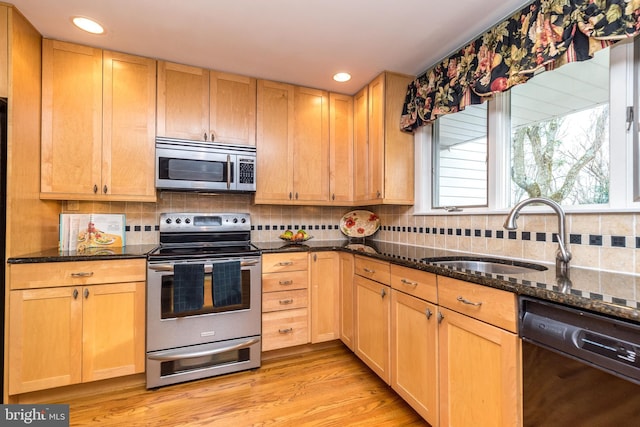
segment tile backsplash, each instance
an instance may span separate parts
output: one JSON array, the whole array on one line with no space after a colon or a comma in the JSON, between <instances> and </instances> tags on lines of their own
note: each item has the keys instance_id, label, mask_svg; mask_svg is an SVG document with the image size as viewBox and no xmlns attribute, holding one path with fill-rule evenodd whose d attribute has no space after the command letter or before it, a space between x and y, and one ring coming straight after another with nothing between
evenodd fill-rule
<instances>
[{"instance_id":1,"label":"tile backsplash","mask_svg":"<svg viewBox=\"0 0 640 427\"><path fill-rule=\"evenodd\" d=\"M511 232L503 229L504 215L463 215L413 216L413 206L372 206L367 208L380 216L382 227L374 237L379 240L505 257L553 262L557 248L554 238L557 227L557 217L553 214L522 214L518 221L518 229ZM330 240L344 238L338 227L342 215L355 208L340 207L253 205L253 196L241 194L209 195L163 192L156 203L118 202L95 202L63 203L63 213L126 213L126 239L128 244L153 244L158 242L159 214L163 212L250 212L253 227L252 241L276 240L285 229L306 229L317 240ZM635 256L640 245L640 214L630 213L612 214L567 214L567 232L573 257L571 265L640 274L640 257Z\"/></svg>"}]
</instances>

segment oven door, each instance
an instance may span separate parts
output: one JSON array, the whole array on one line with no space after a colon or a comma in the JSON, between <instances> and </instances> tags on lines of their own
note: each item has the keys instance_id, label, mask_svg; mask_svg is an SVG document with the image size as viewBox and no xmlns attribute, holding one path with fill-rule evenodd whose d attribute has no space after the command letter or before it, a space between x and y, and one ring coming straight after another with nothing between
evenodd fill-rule
<instances>
[{"instance_id":1,"label":"oven door","mask_svg":"<svg viewBox=\"0 0 640 427\"><path fill-rule=\"evenodd\" d=\"M235 154L195 151L179 150L160 148L156 148L156 188L162 189L205 190L223 190L232 191L237 189L236 162L237 158Z\"/></svg>"},{"instance_id":2,"label":"oven door","mask_svg":"<svg viewBox=\"0 0 640 427\"><path fill-rule=\"evenodd\" d=\"M174 348L260 335L261 331L261 264L260 257L234 257L211 260L175 261L148 261L147 281L147 351L165 350ZM231 279L225 277L223 268L234 267L239 263L239 279L227 270Z\"/></svg>"}]
</instances>

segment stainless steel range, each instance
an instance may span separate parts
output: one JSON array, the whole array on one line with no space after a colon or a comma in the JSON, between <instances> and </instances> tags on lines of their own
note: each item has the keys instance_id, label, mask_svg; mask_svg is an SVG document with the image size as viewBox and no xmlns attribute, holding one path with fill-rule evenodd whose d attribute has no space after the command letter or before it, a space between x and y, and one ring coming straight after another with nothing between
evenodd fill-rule
<instances>
[{"instance_id":1,"label":"stainless steel range","mask_svg":"<svg viewBox=\"0 0 640 427\"><path fill-rule=\"evenodd\" d=\"M261 337L261 260L259 250L250 244L250 215L245 213L167 213L160 216L160 246L148 256L147 287L147 350L146 385L150 388L260 367Z\"/></svg>"}]
</instances>

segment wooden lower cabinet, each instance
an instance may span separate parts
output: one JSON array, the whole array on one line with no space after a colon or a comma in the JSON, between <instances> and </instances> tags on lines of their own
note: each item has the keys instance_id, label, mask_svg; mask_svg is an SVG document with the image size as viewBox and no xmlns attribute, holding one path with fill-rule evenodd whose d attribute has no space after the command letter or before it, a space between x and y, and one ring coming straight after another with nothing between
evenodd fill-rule
<instances>
[{"instance_id":1,"label":"wooden lower cabinet","mask_svg":"<svg viewBox=\"0 0 640 427\"><path fill-rule=\"evenodd\" d=\"M362 360L382 379L388 384L390 383L390 359L389 355L390 337L390 286L357 275L354 277L355 291L356 323L355 342L355 353Z\"/></svg>"},{"instance_id":2,"label":"wooden lower cabinet","mask_svg":"<svg viewBox=\"0 0 640 427\"><path fill-rule=\"evenodd\" d=\"M310 337L311 343L316 343L339 339L340 334L339 321L340 312L339 307L340 294L339 277L337 273L339 260L337 252L319 252L310 254L311 315L311 332Z\"/></svg>"},{"instance_id":3,"label":"wooden lower cabinet","mask_svg":"<svg viewBox=\"0 0 640 427\"><path fill-rule=\"evenodd\" d=\"M340 335L341 340L350 350L354 351L355 347L355 325L354 294L354 255L347 253L339 252L339 259L340 291L340 317L339 321Z\"/></svg>"},{"instance_id":4,"label":"wooden lower cabinet","mask_svg":"<svg viewBox=\"0 0 640 427\"><path fill-rule=\"evenodd\" d=\"M467 426L471 425L479 427L522 426L521 377L521 346L518 335L443 307L439 308L442 318L439 329L439 342L440 426Z\"/></svg>"},{"instance_id":5,"label":"wooden lower cabinet","mask_svg":"<svg viewBox=\"0 0 640 427\"><path fill-rule=\"evenodd\" d=\"M10 291L9 327L9 394L13 395L62 386L144 372L145 348L145 282L140 282L14 290Z\"/></svg>"},{"instance_id":6,"label":"wooden lower cabinet","mask_svg":"<svg viewBox=\"0 0 640 427\"><path fill-rule=\"evenodd\" d=\"M438 338L437 309L436 305L393 289L391 297L391 387L418 412L423 418L433 426L438 426L438 363L437 354Z\"/></svg>"}]
</instances>

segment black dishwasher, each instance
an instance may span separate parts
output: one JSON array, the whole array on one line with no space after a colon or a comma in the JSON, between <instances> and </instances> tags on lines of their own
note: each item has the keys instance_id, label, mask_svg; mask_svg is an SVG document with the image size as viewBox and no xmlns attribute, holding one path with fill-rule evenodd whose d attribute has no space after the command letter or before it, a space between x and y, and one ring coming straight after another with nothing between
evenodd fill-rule
<instances>
[{"instance_id":1,"label":"black dishwasher","mask_svg":"<svg viewBox=\"0 0 640 427\"><path fill-rule=\"evenodd\" d=\"M560 426L569 425L592 426L617 425L640 425L640 324L613 318L547 301L521 296L519 300L519 334L523 341L523 420L525 426Z\"/></svg>"}]
</instances>

